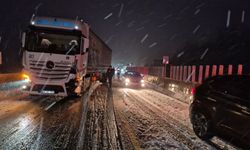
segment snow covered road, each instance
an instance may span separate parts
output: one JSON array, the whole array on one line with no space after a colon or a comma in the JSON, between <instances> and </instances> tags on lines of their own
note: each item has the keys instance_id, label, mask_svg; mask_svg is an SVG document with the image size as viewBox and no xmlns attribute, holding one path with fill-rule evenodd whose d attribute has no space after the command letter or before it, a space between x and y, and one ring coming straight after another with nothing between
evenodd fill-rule
<instances>
[{"instance_id":1,"label":"snow covered road","mask_svg":"<svg viewBox=\"0 0 250 150\"><path fill-rule=\"evenodd\" d=\"M238 149L216 137L209 142L202 141L194 135L189 119L189 106L185 103L158 92L151 89L129 88L122 87L119 83L115 82L112 90L107 88L105 85L95 86L96 90L90 88L91 92L87 92L81 97L75 98L71 97L61 99L53 97L37 96L30 96L19 91L21 84L11 83L0 87L0 149L122 149L126 150L139 149L168 149L202 149L206 150L221 149Z\"/></svg>"},{"instance_id":2,"label":"snow covered road","mask_svg":"<svg viewBox=\"0 0 250 150\"><path fill-rule=\"evenodd\" d=\"M193 132L191 128L191 124L189 120L189 108L188 104L182 102L168 96L155 91L151 89L128 88L124 88L118 85L117 83L117 87L113 89L114 97L115 108L118 120L120 121L119 126L120 130L123 135L125 143L130 143L134 149L202 149L237 149L227 143L216 137L209 142L205 142L196 137Z\"/></svg>"}]
</instances>

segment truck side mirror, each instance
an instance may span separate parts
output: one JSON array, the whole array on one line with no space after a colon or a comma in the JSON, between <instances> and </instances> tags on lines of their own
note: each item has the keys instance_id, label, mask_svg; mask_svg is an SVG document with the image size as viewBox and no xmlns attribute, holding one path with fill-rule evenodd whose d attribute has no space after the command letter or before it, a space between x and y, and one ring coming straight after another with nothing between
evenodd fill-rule
<instances>
[{"instance_id":1,"label":"truck side mirror","mask_svg":"<svg viewBox=\"0 0 250 150\"><path fill-rule=\"evenodd\" d=\"M25 46L26 36L26 32L23 32L22 35L22 39L21 43L22 41L21 45L22 43L22 48L26 47Z\"/></svg>"}]
</instances>

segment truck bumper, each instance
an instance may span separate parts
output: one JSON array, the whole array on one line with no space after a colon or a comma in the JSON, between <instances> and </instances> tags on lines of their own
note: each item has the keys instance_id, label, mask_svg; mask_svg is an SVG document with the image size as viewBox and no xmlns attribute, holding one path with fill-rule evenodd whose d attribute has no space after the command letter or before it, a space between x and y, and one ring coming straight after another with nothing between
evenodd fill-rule
<instances>
[{"instance_id":1,"label":"truck bumper","mask_svg":"<svg viewBox=\"0 0 250 150\"><path fill-rule=\"evenodd\" d=\"M30 83L32 84L28 84L22 87L23 91L24 92L32 95L36 95L53 96L58 96L67 97L68 95L65 85L66 84L61 85L55 84L45 84L47 85L41 84L34 84Z\"/></svg>"}]
</instances>

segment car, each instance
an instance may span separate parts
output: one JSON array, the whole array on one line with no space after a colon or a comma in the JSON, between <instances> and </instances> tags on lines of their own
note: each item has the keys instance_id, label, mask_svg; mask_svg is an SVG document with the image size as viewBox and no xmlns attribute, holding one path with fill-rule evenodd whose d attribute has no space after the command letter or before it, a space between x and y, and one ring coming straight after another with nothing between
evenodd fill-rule
<instances>
[{"instance_id":1,"label":"car","mask_svg":"<svg viewBox=\"0 0 250 150\"><path fill-rule=\"evenodd\" d=\"M124 73L123 78L123 82L126 87L139 87L137 86L141 87L145 87L145 80L144 82L143 77L139 72L133 71L128 71Z\"/></svg>"},{"instance_id":2,"label":"car","mask_svg":"<svg viewBox=\"0 0 250 150\"><path fill-rule=\"evenodd\" d=\"M194 132L200 139L207 140L213 137L214 135L224 137L230 137L225 140L235 141L239 142L245 146L250 147L250 88L249 89L250 81L250 75L230 75L226 76L218 76L205 80L202 84L198 86L193 90L194 94L194 99L190 106L190 118Z\"/></svg>"}]
</instances>

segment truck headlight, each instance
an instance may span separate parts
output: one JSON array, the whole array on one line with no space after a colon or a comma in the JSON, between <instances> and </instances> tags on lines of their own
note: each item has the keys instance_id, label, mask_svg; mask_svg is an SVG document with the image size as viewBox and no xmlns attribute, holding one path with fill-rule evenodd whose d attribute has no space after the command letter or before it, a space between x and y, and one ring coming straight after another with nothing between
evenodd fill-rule
<instances>
[{"instance_id":1,"label":"truck headlight","mask_svg":"<svg viewBox=\"0 0 250 150\"><path fill-rule=\"evenodd\" d=\"M25 81L27 82L31 82L29 75L24 73L22 76Z\"/></svg>"},{"instance_id":2,"label":"truck headlight","mask_svg":"<svg viewBox=\"0 0 250 150\"><path fill-rule=\"evenodd\" d=\"M141 83L144 83L146 81L142 80L141 79Z\"/></svg>"},{"instance_id":3,"label":"truck headlight","mask_svg":"<svg viewBox=\"0 0 250 150\"><path fill-rule=\"evenodd\" d=\"M126 83L129 83L130 81L127 77L125 80Z\"/></svg>"}]
</instances>

